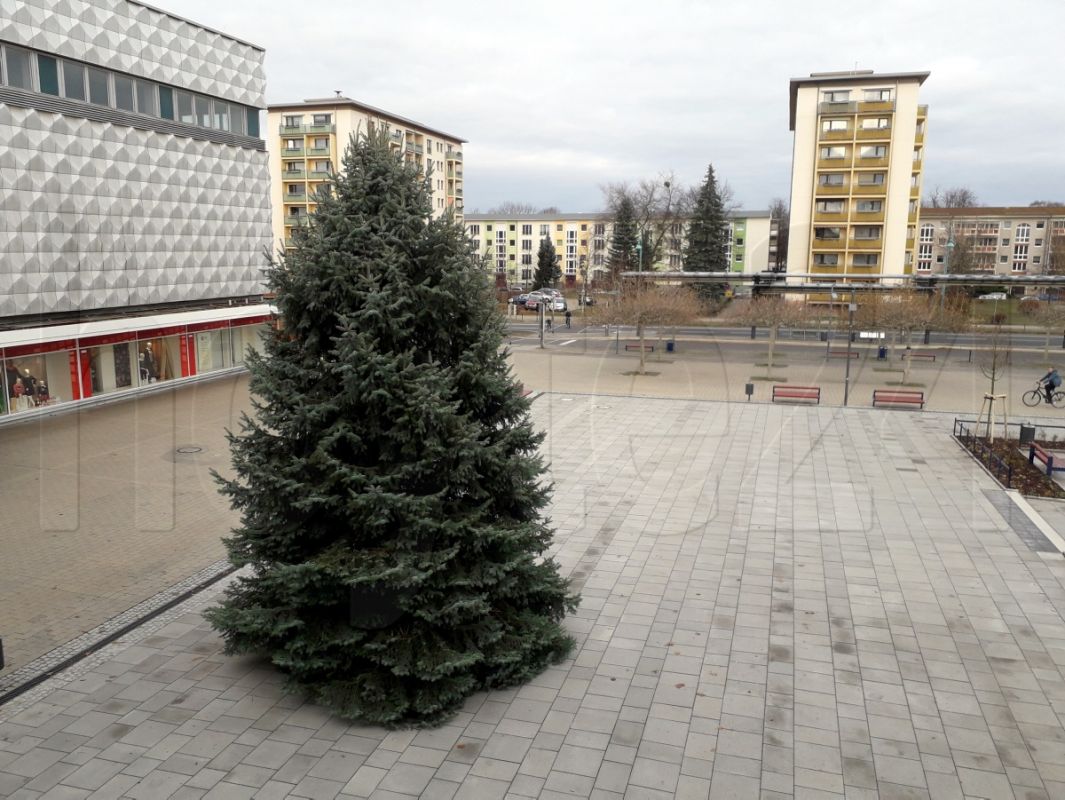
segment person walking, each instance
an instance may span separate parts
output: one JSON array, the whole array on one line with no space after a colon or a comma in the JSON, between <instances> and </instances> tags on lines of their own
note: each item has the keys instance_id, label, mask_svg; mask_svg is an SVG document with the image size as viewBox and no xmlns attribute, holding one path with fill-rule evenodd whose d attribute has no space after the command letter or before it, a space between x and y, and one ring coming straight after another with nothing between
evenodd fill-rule
<instances>
[{"instance_id":1,"label":"person walking","mask_svg":"<svg viewBox=\"0 0 1065 800\"><path fill-rule=\"evenodd\" d=\"M572 312L567 309L565 313L565 320L566 328L570 330L571 326Z\"/></svg>"}]
</instances>

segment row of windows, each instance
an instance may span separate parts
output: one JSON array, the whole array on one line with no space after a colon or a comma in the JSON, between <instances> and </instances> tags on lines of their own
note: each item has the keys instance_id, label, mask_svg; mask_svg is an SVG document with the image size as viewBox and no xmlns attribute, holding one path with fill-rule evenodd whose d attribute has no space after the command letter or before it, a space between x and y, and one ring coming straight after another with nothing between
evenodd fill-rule
<instances>
[{"instance_id":1,"label":"row of windows","mask_svg":"<svg viewBox=\"0 0 1065 800\"><path fill-rule=\"evenodd\" d=\"M835 172L821 173L818 176L818 184L822 186L835 187L842 187L847 185L847 173ZM886 179L886 173L881 172L858 173L857 180L857 186L884 186Z\"/></svg>"},{"instance_id":2,"label":"row of windows","mask_svg":"<svg viewBox=\"0 0 1065 800\"><path fill-rule=\"evenodd\" d=\"M889 102L894 98L892 89L875 88L862 90L862 97L865 102ZM822 101L828 103L837 103L850 102L851 98L852 90L826 90L822 92ZM854 90L856 94L858 90Z\"/></svg>"},{"instance_id":3,"label":"row of windows","mask_svg":"<svg viewBox=\"0 0 1065 800\"><path fill-rule=\"evenodd\" d=\"M850 153L850 148L843 145L837 145L833 146L824 146L820 148L820 159L842 159L847 157ZM872 158L886 158L888 154L888 147L885 145L870 145L859 147L859 158L865 159Z\"/></svg>"},{"instance_id":4,"label":"row of windows","mask_svg":"<svg viewBox=\"0 0 1065 800\"><path fill-rule=\"evenodd\" d=\"M478 237L481 233L481 224L471 224L467 226L468 234L472 237ZM522 224L521 236L532 236L534 226L530 224ZM539 233L541 237L550 235L550 224L539 224ZM605 233L605 223L593 225L595 235L602 237ZM496 231L497 238L505 238L505 232L502 228ZM485 224L485 232L493 232L493 224ZM579 228L583 232L587 232L588 224L582 223ZM564 228L563 224L556 224L556 232L562 232ZM516 232L516 224L509 224L509 232ZM576 230L566 233L571 238L575 238Z\"/></svg>"},{"instance_id":5,"label":"row of windows","mask_svg":"<svg viewBox=\"0 0 1065 800\"><path fill-rule=\"evenodd\" d=\"M858 240L880 240L882 233L882 226L853 226L851 229L851 238ZM843 237L843 228L838 226L827 226L825 227L815 227L814 232L814 238L818 240L841 240Z\"/></svg>"},{"instance_id":6,"label":"row of windows","mask_svg":"<svg viewBox=\"0 0 1065 800\"><path fill-rule=\"evenodd\" d=\"M4 44L0 49L0 84L85 103L206 128L254 137L259 137L259 110L253 108L175 89L148 80Z\"/></svg>"},{"instance_id":7,"label":"row of windows","mask_svg":"<svg viewBox=\"0 0 1065 800\"><path fill-rule=\"evenodd\" d=\"M857 266L864 267L875 266L879 264L879 254L873 253L868 254L852 254L851 259L852 266ZM838 266L840 262L840 254L816 253L813 256L813 263L818 266Z\"/></svg>"},{"instance_id":8,"label":"row of windows","mask_svg":"<svg viewBox=\"0 0 1065 800\"><path fill-rule=\"evenodd\" d=\"M846 206L848 201L840 200L818 200L815 205L817 212L828 214L840 214L845 212ZM855 211L859 213L879 213L883 211L883 200L859 200L854 203Z\"/></svg>"},{"instance_id":9,"label":"row of windows","mask_svg":"<svg viewBox=\"0 0 1065 800\"><path fill-rule=\"evenodd\" d=\"M859 127L864 130L886 130L891 128L891 120L887 117L867 117L861 119ZM822 131L826 132L837 131L845 131L849 129L851 121L847 118L831 118L822 120Z\"/></svg>"}]
</instances>

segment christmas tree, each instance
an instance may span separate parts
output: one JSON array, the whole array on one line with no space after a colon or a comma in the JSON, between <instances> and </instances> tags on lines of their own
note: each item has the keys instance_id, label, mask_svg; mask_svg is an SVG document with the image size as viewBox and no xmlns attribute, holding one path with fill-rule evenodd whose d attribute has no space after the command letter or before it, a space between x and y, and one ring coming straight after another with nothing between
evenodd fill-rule
<instances>
[{"instance_id":1,"label":"christmas tree","mask_svg":"<svg viewBox=\"0 0 1065 800\"><path fill-rule=\"evenodd\" d=\"M559 623L577 605L554 561L544 556L553 534L543 516L549 493L527 402L510 374L503 343L505 323L494 307L484 272L470 253L464 231L450 214L432 221L428 187L417 167L390 153L386 131L352 140L328 193L322 194L309 225L297 232L296 247L266 270L283 325L266 336L263 354L247 358L254 412L230 438L235 478L218 480L242 521L226 543L233 564L251 568L233 582L208 618L224 637L228 653L260 653L288 675L293 685L347 718L388 725L433 724L448 718L474 691L517 684L565 657L573 644Z\"/></svg>"}]
</instances>

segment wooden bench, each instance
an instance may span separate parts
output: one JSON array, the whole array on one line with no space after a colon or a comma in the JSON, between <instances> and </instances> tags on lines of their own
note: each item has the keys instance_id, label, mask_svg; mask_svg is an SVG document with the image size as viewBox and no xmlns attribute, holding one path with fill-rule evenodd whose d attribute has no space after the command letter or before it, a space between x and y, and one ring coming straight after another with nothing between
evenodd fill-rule
<instances>
[{"instance_id":1,"label":"wooden bench","mask_svg":"<svg viewBox=\"0 0 1065 800\"><path fill-rule=\"evenodd\" d=\"M1050 454L1039 445L1031 442L1029 452L1029 463L1034 465L1035 460L1041 461L1044 466L1047 476L1052 476L1053 471L1065 471L1065 466L1055 466L1055 461L1054 456Z\"/></svg>"},{"instance_id":2,"label":"wooden bench","mask_svg":"<svg viewBox=\"0 0 1065 800\"><path fill-rule=\"evenodd\" d=\"M916 405L923 409L924 401L924 395L923 391L914 391L887 389L881 389L873 391L872 406L876 407L883 404L898 405Z\"/></svg>"},{"instance_id":3,"label":"wooden bench","mask_svg":"<svg viewBox=\"0 0 1065 800\"><path fill-rule=\"evenodd\" d=\"M934 361L936 360L936 354L930 352L914 351L906 351L903 355L904 358L915 359L924 359Z\"/></svg>"},{"instance_id":4,"label":"wooden bench","mask_svg":"<svg viewBox=\"0 0 1065 800\"><path fill-rule=\"evenodd\" d=\"M860 353L856 350L849 351L845 350L828 350L828 357L839 357L860 358Z\"/></svg>"},{"instance_id":5,"label":"wooden bench","mask_svg":"<svg viewBox=\"0 0 1065 800\"><path fill-rule=\"evenodd\" d=\"M815 404L819 404L820 400L820 387L780 385L774 385L772 388L772 402L776 402L779 400L812 400Z\"/></svg>"},{"instance_id":6,"label":"wooden bench","mask_svg":"<svg viewBox=\"0 0 1065 800\"><path fill-rule=\"evenodd\" d=\"M654 344L646 344L642 345L637 342L632 342L630 343L626 343L625 348L626 351L635 350L639 351L641 348L645 351L654 352Z\"/></svg>"}]
</instances>

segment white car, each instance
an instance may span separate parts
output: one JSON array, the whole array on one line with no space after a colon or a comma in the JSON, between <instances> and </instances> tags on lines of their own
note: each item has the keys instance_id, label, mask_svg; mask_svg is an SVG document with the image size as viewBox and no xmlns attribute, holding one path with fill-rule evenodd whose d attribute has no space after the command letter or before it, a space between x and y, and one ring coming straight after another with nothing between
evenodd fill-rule
<instances>
[{"instance_id":1,"label":"white car","mask_svg":"<svg viewBox=\"0 0 1065 800\"><path fill-rule=\"evenodd\" d=\"M1006 293L998 292L980 295L977 299L981 301L992 301L1007 300L1008 296Z\"/></svg>"},{"instance_id":2,"label":"white car","mask_svg":"<svg viewBox=\"0 0 1065 800\"><path fill-rule=\"evenodd\" d=\"M552 306L552 310L556 311L560 311L564 312L566 309L566 303L564 299L559 297L555 297L553 301Z\"/></svg>"}]
</instances>

